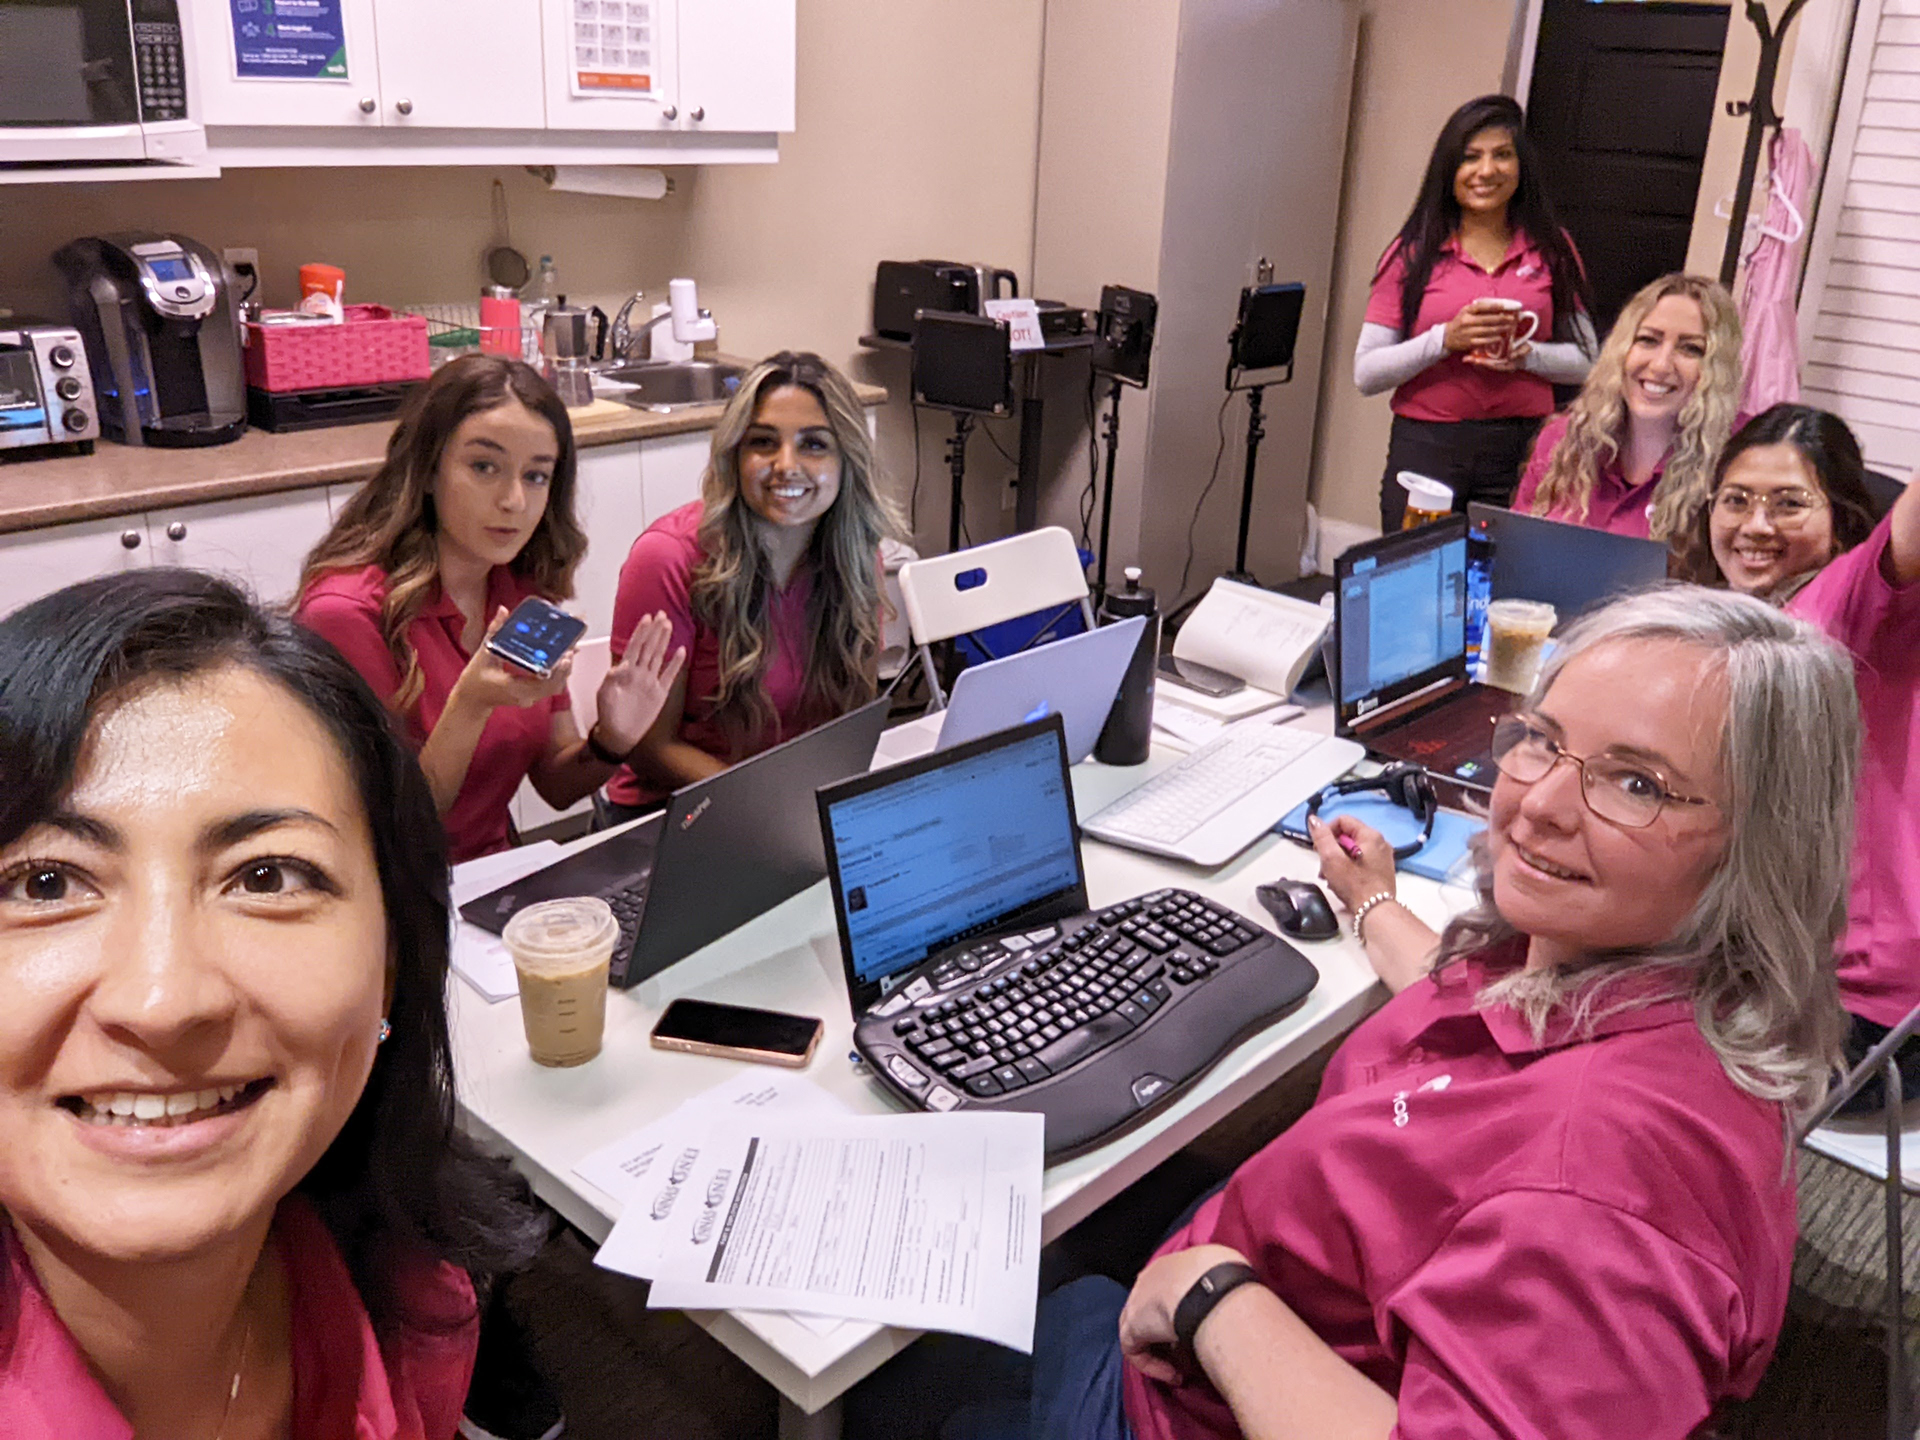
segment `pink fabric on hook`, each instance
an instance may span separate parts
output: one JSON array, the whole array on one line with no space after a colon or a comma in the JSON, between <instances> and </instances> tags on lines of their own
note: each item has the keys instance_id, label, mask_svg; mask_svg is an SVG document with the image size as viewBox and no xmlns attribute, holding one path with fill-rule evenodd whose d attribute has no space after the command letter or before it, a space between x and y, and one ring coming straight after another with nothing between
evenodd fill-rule
<instances>
[{"instance_id":1,"label":"pink fabric on hook","mask_svg":"<svg viewBox=\"0 0 1920 1440\"><path fill-rule=\"evenodd\" d=\"M1752 416L1778 403L1800 401L1798 324L1794 298L1807 227L1804 219L1814 160L1800 131L1784 126L1769 144L1769 181L1761 237L1747 261L1739 302L1744 335L1742 351L1744 387L1740 411Z\"/></svg>"}]
</instances>

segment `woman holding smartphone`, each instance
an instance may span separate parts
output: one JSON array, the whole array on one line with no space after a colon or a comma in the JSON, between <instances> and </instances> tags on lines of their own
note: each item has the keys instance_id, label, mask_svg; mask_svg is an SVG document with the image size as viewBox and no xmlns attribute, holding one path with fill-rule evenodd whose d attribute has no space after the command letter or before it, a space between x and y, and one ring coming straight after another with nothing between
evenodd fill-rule
<instances>
[{"instance_id":1,"label":"woman holding smartphone","mask_svg":"<svg viewBox=\"0 0 1920 1440\"><path fill-rule=\"evenodd\" d=\"M1552 385L1583 380L1594 348L1586 281L1571 241L1555 220L1517 101L1495 94L1471 101L1452 114L1436 141L1415 206L1377 268L1354 361L1355 382L1365 396L1392 390L1393 424L1379 503L1383 530L1399 529L1407 504L1397 474L1408 469L1452 487L1455 511L1463 514L1469 500L1506 505L1535 432L1554 406ZM1538 317L1534 340L1515 339L1522 311Z\"/></svg>"},{"instance_id":2,"label":"woman holding smartphone","mask_svg":"<svg viewBox=\"0 0 1920 1440\"><path fill-rule=\"evenodd\" d=\"M587 736L580 736L569 704L565 658L543 675L509 662L485 645L512 609L531 596L554 602L567 598L587 541L572 512L577 452L565 407L539 374L517 360L476 354L447 363L416 396L393 434L382 469L355 495L304 565L296 618L333 643L406 726L446 826L454 862L504 849L510 842L509 801L524 778L557 809L573 804L603 784L658 714L685 657L668 653L671 628L659 614L635 619L623 654L597 691L598 716Z\"/></svg>"}]
</instances>

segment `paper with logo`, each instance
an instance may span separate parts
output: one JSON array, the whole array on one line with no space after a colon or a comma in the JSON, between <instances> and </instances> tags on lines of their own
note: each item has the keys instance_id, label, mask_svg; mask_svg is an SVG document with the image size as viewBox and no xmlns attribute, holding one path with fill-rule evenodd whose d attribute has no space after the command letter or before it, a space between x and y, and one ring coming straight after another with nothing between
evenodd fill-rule
<instances>
[{"instance_id":1,"label":"paper with logo","mask_svg":"<svg viewBox=\"0 0 1920 1440\"><path fill-rule=\"evenodd\" d=\"M654 59L660 39L655 32L654 0L571 0L572 63L568 66L571 92L576 97L652 99L656 73Z\"/></svg>"},{"instance_id":2,"label":"paper with logo","mask_svg":"<svg viewBox=\"0 0 1920 1440\"><path fill-rule=\"evenodd\" d=\"M1009 327L1009 350L1015 353L1045 348L1045 338L1040 328L1040 321L1036 302L1028 297L988 298L982 302L982 312L991 318L1005 321Z\"/></svg>"},{"instance_id":3,"label":"paper with logo","mask_svg":"<svg viewBox=\"0 0 1920 1440\"><path fill-rule=\"evenodd\" d=\"M975 1336L1030 1353L1037 1296L1044 1125L1041 1115L1013 1113L838 1117L813 1113L781 1117L780 1124L734 1125L709 1140L719 1162L698 1194L700 1208L671 1230L648 1301L655 1308L788 1310Z\"/></svg>"},{"instance_id":4,"label":"paper with logo","mask_svg":"<svg viewBox=\"0 0 1920 1440\"><path fill-rule=\"evenodd\" d=\"M341 0L228 0L236 77L341 81L349 79Z\"/></svg>"},{"instance_id":5,"label":"paper with logo","mask_svg":"<svg viewBox=\"0 0 1920 1440\"><path fill-rule=\"evenodd\" d=\"M489 1002L497 1002L517 996L518 984L511 956L498 936L458 919L458 907L555 862L560 857L558 843L547 840L466 862L456 868L451 881L454 912L451 967Z\"/></svg>"}]
</instances>

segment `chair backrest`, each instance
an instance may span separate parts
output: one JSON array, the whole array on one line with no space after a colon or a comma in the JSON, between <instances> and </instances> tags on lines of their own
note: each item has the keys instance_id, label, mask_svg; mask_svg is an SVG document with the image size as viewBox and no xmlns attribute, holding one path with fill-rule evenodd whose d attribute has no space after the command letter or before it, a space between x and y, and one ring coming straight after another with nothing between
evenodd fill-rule
<instances>
[{"instance_id":1,"label":"chair backrest","mask_svg":"<svg viewBox=\"0 0 1920 1440\"><path fill-rule=\"evenodd\" d=\"M882 680L892 680L911 660L913 648L899 577L901 567L918 560L917 551L903 542L889 538L882 540L880 547L883 570L883 593L884 607L878 673Z\"/></svg>"},{"instance_id":2,"label":"chair backrest","mask_svg":"<svg viewBox=\"0 0 1920 1440\"><path fill-rule=\"evenodd\" d=\"M609 637L600 637L579 642L573 653L573 663L568 682L569 695L578 730L583 735L589 731L597 718L597 689L612 665Z\"/></svg>"},{"instance_id":3,"label":"chair backrest","mask_svg":"<svg viewBox=\"0 0 1920 1440\"><path fill-rule=\"evenodd\" d=\"M946 702L934 673L930 645L1052 607L1079 605L1088 628L1094 624L1087 582L1074 541L1063 527L1046 527L943 555L909 562L898 572L902 596L913 640L918 644L937 708Z\"/></svg>"}]
</instances>

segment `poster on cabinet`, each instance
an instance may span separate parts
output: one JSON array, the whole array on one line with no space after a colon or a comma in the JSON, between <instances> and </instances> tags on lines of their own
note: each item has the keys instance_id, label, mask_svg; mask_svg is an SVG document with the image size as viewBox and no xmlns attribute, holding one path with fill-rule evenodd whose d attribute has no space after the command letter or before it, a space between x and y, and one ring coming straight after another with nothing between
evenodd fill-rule
<instances>
[{"instance_id":1,"label":"poster on cabinet","mask_svg":"<svg viewBox=\"0 0 1920 1440\"><path fill-rule=\"evenodd\" d=\"M228 0L237 77L342 81L348 78L342 0Z\"/></svg>"},{"instance_id":2,"label":"poster on cabinet","mask_svg":"<svg viewBox=\"0 0 1920 1440\"><path fill-rule=\"evenodd\" d=\"M653 99L656 43L652 0L571 0L573 55L569 70L571 93L576 97Z\"/></svg>"}]
</instances>

